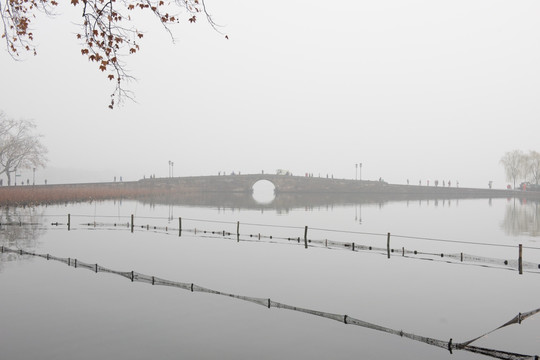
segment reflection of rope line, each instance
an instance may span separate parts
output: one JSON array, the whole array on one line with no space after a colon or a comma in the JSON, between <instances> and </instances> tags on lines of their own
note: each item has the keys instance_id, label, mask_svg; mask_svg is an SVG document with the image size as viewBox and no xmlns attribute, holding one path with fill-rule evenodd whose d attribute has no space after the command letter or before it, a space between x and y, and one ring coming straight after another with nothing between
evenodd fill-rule
<instances>
[{"instance_id":1,"label":"reflection of rope line","mask_svg":"<svg viewBox=\"0 0 540 360\"><path fill-rule=\"evenodd\" d=\"M522 360L538 360L538 356L526 355L491 349L482 348L470 346L471 343L499 329L513 324L520 323L526 319L540 312L540 308L525 313L521 313L511 320L497 328L481 336L466 342L454 344L451 339L447 341L426 337L393 329L354 318L347 315L334 314L310 309L293 306L273 301L269 298L262 298L239 295L223 292L202 287L193 283L187 283L177 282L143 274L133 271L119 271L106 268L98 265L78 261L77 259L56 257L48 254L38 254L29 252L22 250L16 250L0 246L0 252L13 253L21 255L29 255L57 261L64 263L71 267L82 268L95 272L104 272L118 275L131 280L132 282L137 281L154 285L158 285L169 286L179 288L193 292L202 292L225 296L254 303L269 308L273 307L283 309L300 312L333 320L347 324L354 325L379 331L407 338L452 351L453 350L463 350L481 354L495 358L501 359Z\"/></svg>"},{"instance_id":2,"label":"reflection of rope line","mask_svg":"<svg viewBox=\"0 0 540 360\"><path fill-rule=\"evenodd\" d=\"M392 234L393 238L413 239L427 241L443 242L472 245L496 247L512 248L516 246L513 245L477 242L471 241L457 240L414 236L406 235ZM310 227L310 230L339 233L358 235L365 235L386 237L388 233L382 233L364 232L344 230L323 228ZM304 229L304 226L295 226L268 224L242 222L242 226L251 226L277 228L300 229ZM193 218L186 218L182 217L182 220L186 220L190 221L223 224L235 225L238 223L232 221L212 220ZM97 215L71 214L71 217L117 218L125 218L129 220L130 216L104 215L95 216ZM170 218L146 216L137 216L137 219L170 220ZM540 250L540 247L527 246L523 246L523 249ZM67 215L42 215L40 216L59 217L64 217ZM10 223L6 224L0 223L0 225L18 225L18 223ZM179 229L168 228L172 230L177 230Z\"/></svg>"},{"instance_id":3,"label":"reflection of rope line","mask_svg":"<svg viewBox=\"0 0 540 360\"><path fill-rule=\"evenodd\" d=\"M414 259L418 259L417 255L431 256L435 259L425 259L428 260L433 260L440 257L440 260L450 263L465 264L475 263L495 265L496 268L513 269L519 269L519 260L505 260L474 255L463 253L449 253L451 254L427 252L406 249L385 248L363 245L354 242L348 243L341 242L325 239L305 239L305 242L311 247L318 247L349 250L356 251L372 251L386 254L388 252L395 256L401 255L403 257ZM211 231L197 228L191 229L182 228L181 232L190 232L196 235L203 235L209 237L232 239L231 236L239 240L246 241L247 234L239 234L228 232L224 230L216 231ZM257 239L262 242L279 244L279 241L270 241L267 239L274 240L291 241L301 243L303 240L299 237L281 237L259 234L249 234L249 240ZM111 227L108 230L130 229L130 222L120 223L102 223L94 222L81 224L82 225L95 228L99 227L102 228ZM136 225L133 230L152 230L156 232L164 231L167 234L172 231L179 232L179 228L164 226ZM539 273L535 270L540 270L540 264L525 261L521 261L521 269L529 269L531 273ZM0 223L0 227L5 226L41 225L37 223L12 222L10 223ZM392 235L396 237L415 239L415 237ZM50 224L54 226L67 225L57 222ZM228 223L230 222L210 221L206 221L210 223ZM450 241L448 242L475 244L470 242ZM538 249L529 247L522 246L526 249ZM512 247L508 245L499 245L505 247ZM241 240L240 236L244 236Z\"/></svg>"},{"instance_id":4,"label":"reflection of rope line","mask_svg":"<svg viewBox=\"0 0 540 360\"><path fill-rule=\"evenodd\" d=\"M519 260L505 260L463 253L457 253L451 254L427 252L406 249L403 247L399 249L393 248L389 249L392 255L405 257L413 259L417 255L431 256L437 258L446 259L446 262L459 263L477 263L497 265L497 268L518 269ZM304 239L300 237L285 237L271 236L260 234L237 234L225 231L226 230L214 231L206 230L198 228L190 229L182 228L182 232L189 232L195 235L218 238L226 238L231 240L235 237L237 241L244 241L256 239L259 241L269 243L280 243L274 240L280 240L289 242L304 243ZM379 252L387 254L387 248L385 248L363 245L353 242L347 243L325 239L306 239L310 247L316 247L340 249L356 251L368 251ZM163 231L168 234L170 232L179 232L180 228L145 225L137 225L133 228L139 231L150 230L158 232ZM130 223L84 223L83 226L117 229L129 229ZM522 269L536 270L540 270L540 264L524 261L522 261ZM531 273L538 273L535 270Z\"/></svg>"},{"instance_id":5,"label":"reflection of rope line","mask_svg":"<svg viewBox=\"0 0 540 360\"><path fill-rule=\"evenodd\" d=\"M476 266L485 268L498 269L513 271L517 268L518 260L512 260L509 261L493 258L482 257L465 253L453 254L430 253L426 252L403 249L391 249L391 253L395 256L400 256L409 259L442 262L450 264ZM225 238L222 231L208 231L197 229L183 229L182 232L188 232L200 237L212 239L225 239L235 241L297 246L299 242L298 238L283 238L268 236L248 235L250 238L235 237L237 235L226 232ZM345 243L328 240L308 240L310 247L322 248L330 250L344 250L351 251L351 243ZM88 230L99 231L125 231L130 228L130 223L116 224L97 224L88 223L83 225L89 226ZM353 251L357 252L361 251L387 255L387 249L356 244ZM178 231L178 229L168 228L149 227L147 231L152 231L152 233L173 236L179 236L168 231ZM534 270L525 272L537 274L536 268L540 268L536 263L528 262L523 261L522 264L524 271L528 268ZM146 226L137 226L136 230L139 232L145 231ZM423 254L432 257L421 257ZM62 231L65 229L57 229ZM494 266L486 265L493 264ZM74 231L78 229L71 229Z\"/></svg>"},{"instance_id":6,"label":"reflection of rope line","mask_svg":"<svg viewBox=\"0 0 540 360\"><path fill-rule=\"evenodd\" d=\"M413 259L418 259L417 255L425 255L440 259L444 262L462 264L476 263L496 265L496 268L513 269L519 269L519 260L505 260L474 255L463 253L457 253L451 254L427 252L405 249L403 246L401 249L391 248L391 249L362 245L353 242L349 243L344 243L326 239L322 240L312 239L308 239L309 247L318 247L340 249L356 251L372 251L386 253L388 249L395 256L399 255ZM181 232L190 232L196 235L203 235L207 237L224 238L231 239L230 236L237 236L237 240L246 241L256 239L262 242L279 244L279 241L269 241L264 239L276 240L291 241L301 243L301 237L279 237L260 234L250 234L248 239L239 237L242 236L246 237L249 235L231 233L224 230L216 231L203 230L199 228L189 229L183 228ZM120 223L99 223L95 222L80 224L82 225L95 228L99 227L108 230L130 229L130 222ZM157 232L164 231L166 235L173 231L178 232L180 228L159 226L141 225L133 226L137 231L145 229ZM540 264L524 261L522 261L522 269L536 270L540 268ZM9 224L0 224L0 226L7 225L20 226L20 223L13 223ZM50 224L54 226L67 225L57 222ZM538 273L535 271L528 271L534 273ZM434 259L425 259L428 260L436 260Z\"/></svg>"}]
</instances>

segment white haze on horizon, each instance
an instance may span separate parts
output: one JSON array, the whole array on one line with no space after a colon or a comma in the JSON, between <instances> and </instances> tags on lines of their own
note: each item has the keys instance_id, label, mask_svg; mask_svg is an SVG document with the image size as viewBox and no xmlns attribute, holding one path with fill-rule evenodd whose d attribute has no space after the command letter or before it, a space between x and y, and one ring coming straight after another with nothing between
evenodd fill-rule
<instances>
[{"instance_id":1,"label":"white haze on horizon","mask_svg":"<svg viewBox=\"0 0 540 360\"><path fill-rule=\"evenodd\" d=\"M174 176L216 175L220 172L258 173L286 169L297 175L311 173L353 179L356 175L356 164L362 163L362 179L376 180L380 177L389 182L418 184L419 180L459 181L462 187L486 187L490 179L498 189L508 184L499 161L506 150L540 151L539 131L540 97L540 2L483 0L443 2L425 0L347 1L334 5L320 1L286 1L265 3L242 0L226 1L206 1L206 5L229 40L212 30L201 16L196 24L172 27L177 41L173 43L161 26L150 18L143 19L146 32L140 52L129 59L129 68L138 81L129 84L137 99L113 110L108 110L109 81L81 55L75 35L80 14L70 7L62 7L57 18L38 17L34 30L39 54L16 63L4 50L0 55L3 72L0 89L0 109L11 117L34 119L49 151L49 169L36 171L36 183L112 181L121 176L126 181L150 176L168 177L168 161L174 161ZM32 180L32 171L25 171L20 178Z\"/></svg>"}]
</instances>

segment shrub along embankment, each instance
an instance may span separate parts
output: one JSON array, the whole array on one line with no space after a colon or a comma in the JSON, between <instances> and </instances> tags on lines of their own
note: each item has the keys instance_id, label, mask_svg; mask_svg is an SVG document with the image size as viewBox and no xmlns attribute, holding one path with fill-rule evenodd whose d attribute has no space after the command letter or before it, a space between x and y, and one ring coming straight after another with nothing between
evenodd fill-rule
<instances>
[{"instance_id":1,"label":"shrub along embankment","mask_svg":"<svg viewBox=\"0 0 540 360\"><path fill-rule=\"evenodd\" d=\"M251 200L251 192L244 191L247 186L236 186L232 180L240 179L240 176L234 177L217 177L176 178L172 180L145 180L129 182L94 183L78 184L8 186L0 187L0 206L33 206L57 203L84 202L100 200L125 199L161 199L165 198L169 201L173 199L193 200L194 196L199 202L201 195L213 195L212 199L220 199L225 194L235 199L248 195ZM335 186L313 189L308 193L303 183L293 190L277 195L286 196L300 196L313 198L319 196L323 196L334 200L345 197L351 201L357 201L364 202L370 199L386 200L423 199L496 198L516 198L535 201L540 201L540 191L528 191L493 189L455 188L446 187L397 185L385 184L378 186L363 187L359 185L355 187L335 181L329 180Z\"/></svg>"},{"instance_id":2,"label":"shrub along embankment","mask_svg":"<svg viewBox=\"0 0 540 360\"><path fill-rule=\"evenodd\" d=\"M125 182L121 183L103 183L81 184L47 185L31 186L20 186L0 187L0 206L28 206L49 204L67 202L82 202L100 200L127 198L134 198L160 192L162 189L146 186L140 186L138 182Z\"/></svg>"}]
</instances>

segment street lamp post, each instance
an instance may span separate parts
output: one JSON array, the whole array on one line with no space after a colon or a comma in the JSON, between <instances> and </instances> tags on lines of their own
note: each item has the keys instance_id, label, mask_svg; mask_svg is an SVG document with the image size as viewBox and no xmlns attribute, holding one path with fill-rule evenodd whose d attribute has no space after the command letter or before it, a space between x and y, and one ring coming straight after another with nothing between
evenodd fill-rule
<instances>
[{"instance_id":1,"label":"street lamp post","mask_svg":"<svg viewBox=\"0 0 540 360\"><path fill-rule=\"evenodd\" d=\"M168 164L169 167L168 168L168 176L170 179L171 175L171 162L169 159Z\"/></svg>"},{"instance_id":2,"label":"street lamp post","mask_svg":"<svg viewBox=\"0 0 540 360\"><path fill-rule=\"evenodd\" d=\"M171 177L174 177L174 162L171 161Z\"/></svg>"},{"instance_id":3,"label":"street lamp post","mask_svg":"<svg viewBox=\"0 0 540 360\"><path fill-rule=\"evenodd\" d=\"M15 187L17 184L17 177L21 177L21 174L17 174L17 168L15 168Z\"/></svg>"},{"instance_id":4,"label":"street lamp post","mask_svg":"<svg viewBox=\"0 0 540 360\"><path fill-rule=\"evenodd\" d=\"M360 173L360 180L362 180L362 174L361 176L362 167L362 163L359 163Z\"/></svg>"},{"instance_id":5,"label":"street lamp post","mask_svg":"<svg viewBox=\"0 0 540 360\"><path fill-rule=\"evenodd\" d=\"M355 166L356 169L355 174L355 180L358 180L358 163L356 163Z\"/></svg>"}]
</instances>

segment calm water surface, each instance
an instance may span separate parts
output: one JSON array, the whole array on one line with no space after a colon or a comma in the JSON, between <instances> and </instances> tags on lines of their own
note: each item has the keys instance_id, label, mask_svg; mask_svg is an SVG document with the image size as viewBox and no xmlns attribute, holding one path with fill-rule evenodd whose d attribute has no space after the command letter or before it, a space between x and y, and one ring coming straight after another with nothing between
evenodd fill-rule
<instances>
[{"instance_id":1,"label":"calm water surface","mask_svg":"<svg viewBox=\"0 0 540 360\"><path fill-rule=\"evenodd\" d=\"M382 252L352 251L303 246L294 241L257 241L257 235L302 238L307 225L309 237L385 247L389 231L393 247L437 253L464 253L504 259L518 259L518 244L524 244L524 261L540 262L538 204L503 199L483 200L416 200L389 202L333 203L274 209L271 201L258 207L188 206L176 204L124 201L59 205L29 209L2 209L2 223L30 217L40 226L3 226L0 231L1 243L8 247L72 258L117 270L137 272L235 294L265 298L300 307L347 315L376 324L442 340L465 341L498 327L519 313L540 308L540 273L526 271L522 276L515 270L472 264L448 263L436 257L388 257ZM0 261L0 359L210 359L272 359L283 358L308 359L392 359L447 358L458 359L485 359L489 357L460 351L450 352L400 337L297 312L263 307L231 298L139 283L111 274L95 273L46 259L2 253ZM499 330L474 345L531 355L540 354L540 317L533 317L520 324ZM237 243L235 236L211 236L210 231L235 233L238 220L241 234L255 234ZM133 213L137 230L131 233L126 225ZM66 225L68 212L71 216L71 232L65 225L50 226L55 221ZM180 238L176 230L180 216L184 230ZM98 225L118 223L117 227L84 225L95 221ZM153 230L152 226L167 227L169 231ZM457 240L465 243L427 240ZM197 235L185 230L198 228Z\"/></svg>"}]
</instances>

